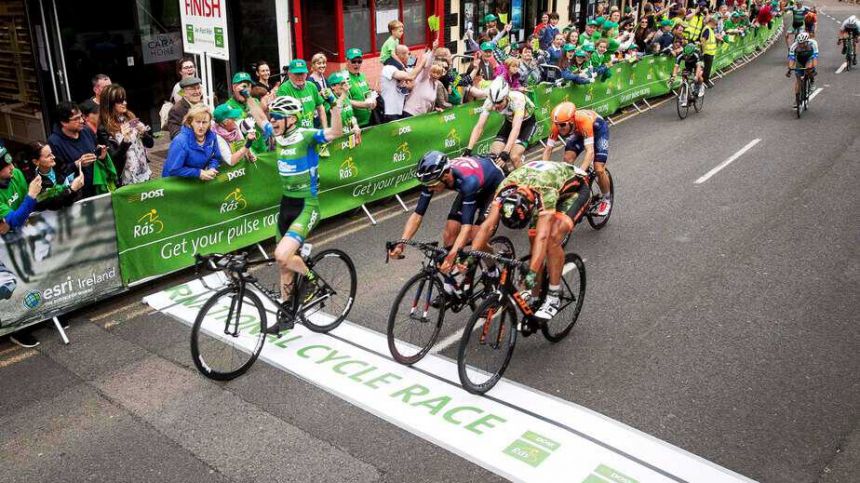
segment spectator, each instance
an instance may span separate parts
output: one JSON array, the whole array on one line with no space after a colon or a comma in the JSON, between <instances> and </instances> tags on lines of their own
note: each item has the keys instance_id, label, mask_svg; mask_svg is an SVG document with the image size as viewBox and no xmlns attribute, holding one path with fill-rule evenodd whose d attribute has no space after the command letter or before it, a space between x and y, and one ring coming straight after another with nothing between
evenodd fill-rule
<instances>
[{"instance_id":1,"label":"spectator","mask_svg":"<svg viewBox=\"0 0 860 483\"><path fill-rule=\"evenodd\" d=\"M383 65L394 56L396 47L400 44L400 40L404 34L404 24L398 20L393 20L388 23L388 30L390 34L389 38L384 42L380 50L380 55L379 60Z\"/></svg>"},{"instance_id":2,"label":"spectator","mask_svg":"<svg viewBox=\"0 0 860 483\"><path fill-rule=\"evenodd\" d=\"M598 29L599 24L595 19L587 21L585 29L579 39L579 47L584 47L585 45L592 44L600 37L600 32Z\"/></svg>"},{"instance_id":3,"label":"spectator","mask_svg":"<svg viewBox=\"0 0 860 483\"><path fill-rule=\"evenodd\" d=\"M601 1L596 4L594 13L594 17L597 19L604 18L606 14L606 5L605 3Z\"/></svg>"},{"instance_id":4,"label":"spectator","mask_svg":"<svg viewBox=\"0 0 860 483\"><path fill-rule=\"evenodd\" d=\"M255 71L257 78L256 85L263 88L268 92L275 90L280 86L280 81L272 85L271 78L271 68L267 61L261 60L257 62Z\"/></svg>"},{"instance_id":5,"label":"spectator","mask_svg":"<svg viewBox=\"0 0 860 483\"><path fill-rule=\"evenodd\" d=\"M612 56L608 51L609 40L605 39L600 39L595 46L595 51L590 58L590 63L595 72L601 77L601 80L606 80L610 75L609 66L611 66L613 60Z\"/></svg>"},{"instance_id":6,"label":"spectator","mask_svg":"<svg viewBox=\"0 0 860 483\"><path fill-rule=\"evenodd\" d=\"M152 174L149 165L146 149L153 147L154 143L149 127L142 122L127 108L127 98L125 89L116 83L103 90L100 104L101 108L100 117L101 121L97 138L101 144L106 145L115 169L119 176L119 185L127 185L141 183L149 180Z\"/></svg>"},{"instance_id":7,"label":"spectator","mask_svg":"<svg viewBox=\"0 0 860 483\"><path fill-rule=\"evenodd\" d=\"M289 79L281 84L277 91L277 96L290 96L300 101L303 106L303 111L299 121L299 127L306 128L314 128L314 115L318 116L321 125L323 129L328 129L328 122L324 107L324 101L316 86L307 82L308 70L306 62L302 59L295 59L290 62L288 70L288 75Z\"/></svg>"},{"instance_id":8,"label":"spectator","mask_svg":"<svg viewBox=\"0 0 860 483\"><path fill-rule=\"evenodd\" d=\"M69 175L77 172L80 164L84 175L83 197L89 197L109 191L113 186L116 174L111 163L105 163L108 154L105 145L97 145L96 136L89 129L85 128L82 115L77 105L69 102L61 102L57 107L57 113L58 123L49 137L48 142L56 158L61 178L65 178ZM98 171L98 178L94 177Z\"/></svg>"},{"instance_id":9,"label":"spectator","mask_svg":"<svg viewBox=\"0 0 860 483\"><path fill-rule=\"evenodd\" d=\"M559 61L563 56L563 52L564 38L562 34L557 34L553 39L551 45L546 49L547 53L546 60L547 63L557 65Z\"/></svg>"},{"instance_id":10,"label":"spectator","mask_svg":"<svg viewBox=\"0 0 860 483\"><path fill-rule=\"evenodd\" d=\"M28 184L22 171L16 168L13 163L12 157L5 146L0 146L0 234L4 234L11 230L16 230L24 224L29 216L35 209L37 205L37 198L42 188L42 177L36 177Z\"/></svg>"},{"instance_id":11,"label":"spectator","mask_svg":"<svg viewBox=\"0 0 860 483\"><path fill-rule=\"evenodd\" d=\"M413 81L422 70L427 59L426 55L422 56L414 68L407 70L405 65L408 61L409 51L405 45L398 45L395 50L395 55L388 60L383 67L380 80L381 92L385 110L385 122L401 119L409 116L404 114L404 108L406 96L412 89Z\"/></svg>"},{"instance_id":12,"label":"spectator","mask_svg":"<svg viewBox=\"0 0 860 483\"><path fill-rule=\"evenodd\" d=\"M504 77L511 90L522 90L524 87L520 77L520 68L521 62L519 58L513 56L506 59L503 64L504 68Z\"/></svg>"},{"instance_id":13,"label":"spectator","mask_svg":"<svg viewBox=\"0 0 860 483\"><path fill-rule=\"evenodd\" d=\"M436 79L437 94L434 106L435 111L440 111L451 108L453 105L450 101L451 90L443 84L442 79L447 76L447 65L442 61L436 61L431 68L430 73L431 79Z\"/></svg>"},{"instance_id":14,"label":"spectator","mask_svg":"<svg viewBox=\"0 0 860 483\"><path fill-rule=\"evenodd\" d=\"M575 56L576 46L568 43L563 46L563 51L564 53L557 65L562 72L567 71L572 64Z\"/></svg>"},{"instance_id":15,"label":"spectator","mask_svg":"<svg viewBox=\"0 0 860 483\"><path fill-rule=\"evenodd\" d=\"M703 57L703 84L709 88L715 85L711 82L710 77L714 59L717 51L717 39L715 31L716 25L716 21L714 17L710 15L701 35L701 42Z\"/></svg>"},{"instance_id":16,"label":"spectator","mask_svg":"<svg viewBox=\"0 0 860 483\"><path fill-rule=\"evenodd\" d=\"M171 143L162 173L162 177L179 176L177 177L195 178L205 181L212 181L218 174L218 168L223 159L218 147L217 136L211 128L212 115L209 107L202 104L195 104L189 111L183 121L183 126L179 134Z\"/></svg>"},{"instance_id":17,"label":"spectator","mask_svg":"<svg viewBox=\"0 0 860 483\"><path fill-rule=\"evenodd\" d=\"M172 141L179 133L185 116L193 105L202 103L203 96L202 81L196 77L189 77L181 80L179 83L184 94L173 106L169 112L166 127Z\"/></svg>"},{"instance_id":18,"label":"spectator","mask_svg":"<svg viewBox=\"0 0 860 483\"><path fill-rule=\"evenodd\" d=\"M538 84L542 79L541 71L537 59L535 59L533 50L527 46L522 48L521 52L520 75L521 82L527 86Z\"/></svg>"},{"instance_id":19,"label":"spectator","mask_svg":"<svg viewBox=\"0 0 860 483\"><path fill-rule=\"evenodd\" d=\"M238 109L242 111L243 115L248 116L248 108L247 104L250 97L251 97L250 90L253 82L251 76L246 72L241 71L234 74L232 78L231 89L231 96L226 102L227 105L234 109Z\"/></svg>"},{"instance_id":20,"label":"spectator","mask_svg":"<svg viewBox=\"0 0 860 483\"><path fill-rule=\"evenodd\" d=\"M53 169L56 165L55 157L49 145L41 142L30 143L27 158L33 165L33 178L41 177L41 190L38 196L35 211L56 210L69 206L80 198L84 184L84 178L80 168L75 177L70 176L64 179Z\"/></svg>"},{"instance_id":21,"label":"spectator","mask_svg":"<svg viewBox=\"0 0 860 483\"><path fill-rule=\"evenodd\" d=\"M241 110L233 108L225 103L217 106L212 115L214 123L212 128L217 136L218 148L222 158L228 165L232 166L245 159L252 162L257 160L251 148L257 137L256 130L249 130L247 137L244 136L238 123L246 118Z\"/></svg>"},{"instance_id":22,"label":"spectator","mask_svg":"<svg viewBox=\"0 0 860 483\"><path fill-rule=\"evenodd\" d=\"M540 22L534 28L532 36L540 38L542 34L544 28L549 25L549 12L544 12L541 16Z\"/></svg>"},{"instance_id":23,"label":"spectator","mask_svg":"<svg viewBox=\"0 0 860 483\"><path fill-rule=\"evenodd\" d=\"M765 26L770 27L771 21L773 18L773 11L770 3L765 1L762 7L758 11L756 17L756 23L760 26Z\"/></svg>"},{"instance_id":24,"label":"spectator","mask_svg":"<svg viewBox=\"0 0 860 483\"><path fill-rule=\"evenodd\" d=\"M653 43L649 50L652 53L664 53L671 49L674 40L674 36L671 31L672 29L672 24L671 20L665 19L660 21L660 30L653 38Z\"/></svg>"},{"instance_id":25,"label":"spectator","mask_svg":"<svg viewBox=\"0 0 860 483\"><path fill-rule=\"evenodd\" d=\"M421 62L422 68L413 70L417 74L414 79L413 86L404 103L403 112L411 116L423 114L433 110L437 96L437 88L438 78L434 79L431 75L431 69L435 60L432 52L425 52L422 56ZM434 41L433 47L435 51L436 41Z\"/></svg>"},{"instance_id":26,"label":"spectator","mask_svg":"<svg viewBox=\"0 0 860 483\"><path fill-rule=\"evenodd\" d=\"M333 105L336 99L333 95L326 78L325 73L327 66L327 59L324 53L316 53L311 60L311 71L307 79L311 83L316 87L321 97L325 101L324 108L327 120L330 116L330 105ZM315 111L314 122L314 127L318 128L321 126L319 118Z\"/></svg>"},{"instance_id":27,"label":"spectator","mask_svg":"<svg viewBox=\"0 0 860 483\"><path fill-rule=\"evenodd\" d=\"M707 2L704 0L700 0L697 7L688 15L686 17L684 35L688 42L698 42L704 27L705 18L708 16Z\"/></svg>"},{"instance_id":28,"label":"spectator","mask_svg":"<svg viewBox=\"0 0 860 483\"><path fill-rule=\"evenodd\" d=\"M111 85L111 78L104 74L96 74L91 80L93 96L82 102L80 106L82 112L90 112L94 109L98 110L98 106L100 101L100 95L102 91L106 86Z\"/></svg>"},{"instance_id":29,"label":"spectator","mask_svg":"<svg viewBox=\"0 0 860 483\"><path fill-rule=\"evenodd\" d=\"M344 103L341 109L341 117L343 129L343 134L349 136L350 148L361 144L361 130L357 119L354 114L354 109L350 103ZM332 106L343 93L349 91L350 87L349 80L350 82L349 74L344 71L336 71L328 77L327 82L331 89L335 100L331 102Z\"/></svg>"},{"instance_id":30,"label":"spectator","mask_svg":"<svg viewBox=\"0 0 860 483\"><path fill-rule=\"evenodd\" d=\"M556 36L560 34L558 27L559 17L558 13L554 12L549 14L549 23L543 30L540 36L540 46L541 50L549 50L550 44L554 43Z\"/></svg>"},{"instance_id":31,"label":"spectator","mask_svg":"<svg viewBox=\"0 0 860 483\"><path fill-rule=\"evenodd\" d=\"M174 85L171 96L174 105L178 103L184 96L184 87L182 81L186 79L197 78L196 66L192 57L184 57L177 61L177 73L180 77L180 80Z\"/></svg>"},{"instance_id":32,"label":"spectator","mask_svg":"<svg viewBox=\"0 0 860 483\"><path fill-rule=\"evenodd\" d=\"M81 110L86 127L94 134L96 134L99 126L99 116L100 106L97 104L87 102L81 105Z\"/></svg>"},{"instance_id":33,"label":"spectator","mask_svg":"<svg viewBox=\"0 0 860 483\"><path fill-rule=\"evenodd\" d=\"M377 92L371 90L365 76L361 71L361 67L363 62L363 54L361 50L356 48L347 49L346 57L348 61L347 66L350 86L349 95L350 102L360 127L364 127L371 124L371 113L376 107Z\"/></svg>"},{"instance_id":34,"label":"spectator","mask_svg":"<svg viewBox=\"0 0 860 483\"><path fill-rule=\"evenodd\" d=\"M643 17L640 21L634 35L634 41L638 50L644 52L648 52L648 47L654 39L657 31L649 27L649 23L647 18Z\"/></svg>"},{"instance_id":35,"label":"spectator","mask_svg":"<svg viewBox=\"0 0 860 483\"><path fill-rule=\"evenodd\" d=\"M636 16L633 11L630 5L624 6L624 13L619 24L622 29L628 26L635 26L636 22Z\"/></svg>"},{"instance_id":36,"label":"spectator","mask_svg":"<svg viewBox=\"0 0 860 483\"><path fill-rule=\"evenodd\" d=\"M565 41L566 44L570 44L575 46L578 44L579 38L579 34L577 30L573 29L568 32L566 36Z\"/></svg>"}]
</instances>

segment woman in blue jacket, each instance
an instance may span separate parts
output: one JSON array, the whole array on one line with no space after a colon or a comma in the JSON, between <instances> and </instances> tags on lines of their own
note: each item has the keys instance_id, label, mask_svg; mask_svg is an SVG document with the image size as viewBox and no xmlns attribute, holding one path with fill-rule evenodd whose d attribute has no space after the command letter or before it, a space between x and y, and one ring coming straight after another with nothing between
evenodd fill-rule
<instances>
[{"instance_id":1,"label":"woman in blue jacket","mask_svg":"<svg viewBox=\"0 0 860 483\"><path fill-rule=\"evenodd\" d=\"M201 104L195 104L189 111L184 119L181 131L171 143L162 173L162 177L176 176L190 178L197 178L204 181L214 180L218 173L218 168L222 160L218 146L216 133L211 130L212 115L209 108Z\"/></svg>"}]
</instances>

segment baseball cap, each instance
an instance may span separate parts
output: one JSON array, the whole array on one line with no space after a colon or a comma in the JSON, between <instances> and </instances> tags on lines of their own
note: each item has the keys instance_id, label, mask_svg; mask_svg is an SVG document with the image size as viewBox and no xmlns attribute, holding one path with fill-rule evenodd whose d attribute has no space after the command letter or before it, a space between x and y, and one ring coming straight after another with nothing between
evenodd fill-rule
<instances>
[{"instance_id":1,"label":"baseball cap","mask_svg":"<svg viewBox=\"0 0 860 483\"><path fill-rule=\"evenodd\" d=\"M603 27L605 29L611 29L619 27L619 24L615 22L610 21L606 20L608 21L604 22Z\"/></svg>"},{"instance_id":2,"label":"baseball cap","mask_svg":"<svg viewBox=\"0 0 860 483\"><path fill-rule=\"evenodd\" d=\"M567 43L563 45L563 51L566 52L572 51L576 50L576 48L573 44Z\"/></svg>"},{"instance_id":3,"label":"baseball cap","mask_svg":"<svg viewBox=\"0 0 860 483\"><path fill-rule=\"evenodd\" d=\"M343 71L336 71L329 75L327 79L328 84L333 85L339 84L348 81L348 77L344 75Z\"/></svg>"},{"instance_id":4,"label":"baseball cap","mask_svg":"<svg viewBox=\"0 0 860 483\"><path fill-rule=\"evenodd\" d=\"M575 52L575 56L578 57L586 57L587 55L585 51L581 49L577 49Z\"/></svg>"},{"instance_id":5,"label":"baseball cap","mask_svg":"<svg viewBox=\"0 0 860 483\"><path fill-rule=\"evenodd\" d=\"M599 24L598 22L593 19L591 21L590 19L587 23L588 26L598 26Z\"/></svg>"},{"instance_id":6,"label":"baseball cap","mask_svg":"<svg viewBox=\"0 0 860 483\"><path fill-rule=\"evenodd\" d=\"M593 44L589 43L583 45L582 50L586 52L594 52L595 48Z\"/></svg>"},{"instance_id":7,"label":"baseball cap","mask_svg":"<svg viewBox=\"0 0 860 483\"><path fill-rule=\"evenodd\" d=\"M187 77L180 80L179 84L181 88L193 86L200 84L202 84L202 80L197 77ZM235 75L233 83L235 83L236 76ZM249 78L250 80L250 75Z\"/></svg>"},{"instance_id":8,"label":"baseball cap","mask_svg":"<svg viewBox=\"0 0 860 483\"><path fill-rule=\"evenodd\" d=\"M357 58L362 57L363 54L361 50L357 48L351 48L347 50L346 55L346 59L351 60Z\"/></svg>"},{"instance_id":9,"label":"baseball cap","mask_svg":"<svg viewBox=\"0 0 860 483\"><path fill-rule=\"evenodd\" d=\"M492 14L488 14L484 17L484 21L485 23L497 21L498 19L498 17L496 15Z\"/></svg>"},{"instance_id":10,"label":"baseball cap","mask_svg":"<svg viewBox=\"0 0 860 483\"><path fill-rule=\"evenodd\" d=\"M492 43L488 41L484 41L480 46L481 50L484 51L490 51L494 50L494 47Z\"/></svg>"},{"instance_id":11,"label":"baseball cap","mask_svg":"<svg viewBox=\"0 0 860 483\"><path fill-rule=\"evenodd\" d=\"M306 62L302 59L295 59L290 62L288 69L288 72L292 74L308 73Z\"/></svg>"},{"instance_id":12,"label":"baseball cap","mask_svg":"<svg viewBox=\"0 0 860 483\"><path fill-rule=\"evenodd\" d=\"M220 123L228 119L240 119L244 117L243 112L239 109L233 108L224 103L216 107L213 113L213 118L216 123Z\"/></svg>"},{"instance_id":13,"label":"baseball cap","mask_svg":"<svg viewBox=\"0 0 860 483\"><path fill-rule=\"evenodd\" d=\"M7 148L0 143L0 169L4 168L7 165L13 165L13 160Z\"/></svg>"},{"instance_id":14,"label":"baseball cap","mask_svg":"<svg viewBox=\"0 0 860 483\"><path fill-rule=\"evenodd\" d=\"M667 19L663 19L662 21L661 19L660 26L662 27L666 26L670 26L674 23L671 20Z\"/></svg>"},{"instance_id":15,"label":"baseball cap","mask_svg":"<svg viewBox=\"0 0 860 483\"><path fill-rule=\"evenodd\" d=\"M237 83L247 82L251 83L252 79L250 75L246 72L238 72L233 76L232 80L232 84L239 84Z\"/></svg>"}]
</instances>

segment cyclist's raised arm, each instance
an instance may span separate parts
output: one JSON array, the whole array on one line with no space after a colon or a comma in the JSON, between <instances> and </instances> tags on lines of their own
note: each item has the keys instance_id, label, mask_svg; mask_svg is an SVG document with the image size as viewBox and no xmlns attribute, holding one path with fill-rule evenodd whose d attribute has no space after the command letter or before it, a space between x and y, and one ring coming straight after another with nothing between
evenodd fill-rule
<instances>
[{"instance_id":1,"label":"cyclist's raised arm","mask_svg":"<svg viewBox=\"0 0 860 483\"><path fill-rule=\"evenodd\" d=\"M467 145L467 149L472 150L482 134L488 117L489 116L489 112L486 107L486 102L484 110L480 115L478 121L474 127L471 133L469 141Z\"/></svg>"}]
</instances>

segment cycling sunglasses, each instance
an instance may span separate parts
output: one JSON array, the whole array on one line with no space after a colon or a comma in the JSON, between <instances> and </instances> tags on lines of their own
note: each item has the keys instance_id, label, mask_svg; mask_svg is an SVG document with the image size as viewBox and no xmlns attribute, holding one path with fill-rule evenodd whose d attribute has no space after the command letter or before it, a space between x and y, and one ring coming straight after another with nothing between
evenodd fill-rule
<instances>
[{"instance_id":1,"label":"cycling sunglasses","mask_svg":"<svg viewBox=\"0 0 860 483\"><path fill-rule=\"evenodd\" d=\"M269 115L269 119L272 120L276 121L286 119L287 116L283 114L279 113L270 113Z\"/></svg>"},{"instance_id":2,"label":"cycling sunglasses","mask_svg":"<svg viewBox=\"0 0 860 483\"><path fill-rule=\"evenodd\" d=\"M563 123L556 122L555 125L560 128L566 128L571 126L571 123L567 122L563 122Z\"/></svg>"}]
</instances>

